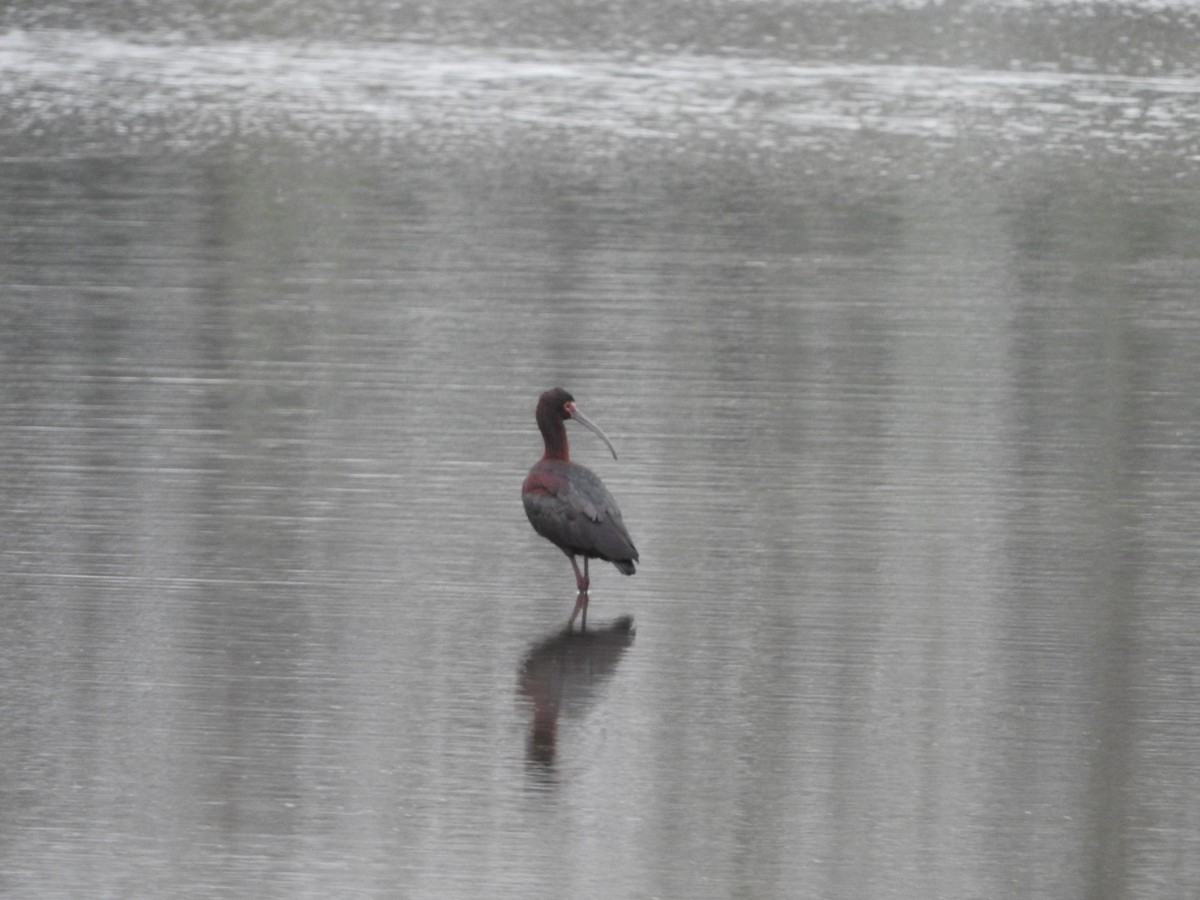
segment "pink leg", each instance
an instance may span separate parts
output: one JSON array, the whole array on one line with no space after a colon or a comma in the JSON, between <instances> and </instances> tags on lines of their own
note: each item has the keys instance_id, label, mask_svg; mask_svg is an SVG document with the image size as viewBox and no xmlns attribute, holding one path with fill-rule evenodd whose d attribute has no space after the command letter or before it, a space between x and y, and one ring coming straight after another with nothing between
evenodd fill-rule
<instances>
[{"instance_id":1,"label":"pink leg","mask_svg":"<svg viewBox=\"0 0 1200 900\"><path fill-rule=\"evenodd\" d=\"M590 583L588 572L588 558L584 556L584 584L583 601L581 623L581 632L586 630L586 618L589 599L587 589Z\"/></svg>"},{"instance_id":2,"label":"pink leg","mask_svg":"<svg viewBox=\"0 0 1200 900\"><path fill-rule=\"evenodd\" d=\"M581 573L573 554L567 553L574 570L578 592L576 603L568 623L568 630L572 627L577 616L582 612L581 630L586 630L586 612L588 604L588 596L589 578L587 573L588 567L588 559L584 556L584 569Z\"/></svg>"}]
</instances>

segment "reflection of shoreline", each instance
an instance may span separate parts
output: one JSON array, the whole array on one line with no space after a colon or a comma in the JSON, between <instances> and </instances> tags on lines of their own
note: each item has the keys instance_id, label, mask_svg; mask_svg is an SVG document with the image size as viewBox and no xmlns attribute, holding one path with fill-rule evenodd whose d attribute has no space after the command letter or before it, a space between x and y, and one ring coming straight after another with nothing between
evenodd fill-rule
<instances>
[{"instance_id":1,"label":"reflection of shoreline","mask_svg":"<svg viewBox=\"0 0 1200 900\"><path fill-rule=\"evenodd\" d=\"M586 713L596 698L596 689L615 669L624 652L632 643L636 634L632 617L624 616L606 626L582 632L562 631L542 640L531 649L522 662L519 674L518 691L532 702L533 716L526 754L528 762L547 768L554 765L557 746L557 732L560 715L576 718Z\"/></svg>"}]
</instances>

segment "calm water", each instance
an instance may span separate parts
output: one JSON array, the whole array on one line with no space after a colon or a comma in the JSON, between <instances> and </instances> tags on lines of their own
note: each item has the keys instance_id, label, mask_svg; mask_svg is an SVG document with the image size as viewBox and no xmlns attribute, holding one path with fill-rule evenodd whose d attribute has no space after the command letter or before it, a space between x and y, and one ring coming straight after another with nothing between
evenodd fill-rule
<instances>
[{"instance_id":1,"label":"calm water","mask_svg":"<svg viewBox=\"0 0 1200 900\"><path fill-rule=\"evenodd\" d=\"M1200 885L1200 671L1195 524L1200 514L1200 88L1160 28L1178 9L1125 7L1130 40L1094 46L1055 8L1025 8L1025 28L1059 35L1072 51L968 67L936 35L905 56L854 11L825 26L845 39L778 51L671 41L671 23L623 21L628 34L587 30L555 8L526 46L465 1L458 21L390 20L385 42L308 25L205 17L146 30L49 7L0 35L0 435L0 584L0 894L14 897L1181 898ZM635 578L596 566L588 637L561 636L575 593L569 564L527 526L518 487L541 449L532 414L539 391L562 383L617 443L618 462L586 430L571 431L575 457L599 471L619 500L643 559ZM767 3L708 7L768 11L767 36L791 21Z\"/></svg>"}]
</instances>

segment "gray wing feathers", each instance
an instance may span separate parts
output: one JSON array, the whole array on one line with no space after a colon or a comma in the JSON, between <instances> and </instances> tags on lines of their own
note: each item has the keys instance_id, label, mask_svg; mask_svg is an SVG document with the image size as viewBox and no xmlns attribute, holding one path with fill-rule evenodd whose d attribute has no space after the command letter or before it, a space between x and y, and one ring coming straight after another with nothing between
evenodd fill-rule
<instances>
[{"instance_id":1,"label":"gray wing feathers","mask_svg":"<svg viewBox=\"0 0 1200 900\"><path fill-rule=\"evenodd\" d=\"M638 559L638 555L626 530L617 504L598 477L586 470L575 470L571 481L555 495L528 494L523 497L526 510L535 531L560 546L582 554L616 562L623 572L632 573L633 567L629 561Z\"/></svg>"}]
</instances>

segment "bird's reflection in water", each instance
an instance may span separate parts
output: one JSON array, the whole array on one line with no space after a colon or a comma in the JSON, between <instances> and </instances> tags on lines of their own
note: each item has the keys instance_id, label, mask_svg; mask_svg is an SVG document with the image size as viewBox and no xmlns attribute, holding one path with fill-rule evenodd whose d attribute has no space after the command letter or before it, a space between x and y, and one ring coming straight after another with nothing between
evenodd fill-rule
<instances>
[{"instance_id":1,"label":"bird's reflection in water","mask_svg":"<svg viewBox=\"0 0 1200 900\"><path fill-rule=\"evenodd\" d=\"M553 769L556 755L557 735L560 714L574 719L580 717L590 708L597 696L597 688L612 674L625 651L633 642L635 634L632 617L624 616L607 625L581 632L562 631L542 640L531 649L521 664L518 691L532 702L533 716L527 751L527 760L536 771L545 772Z\"/></svg>"}]
</instances>

